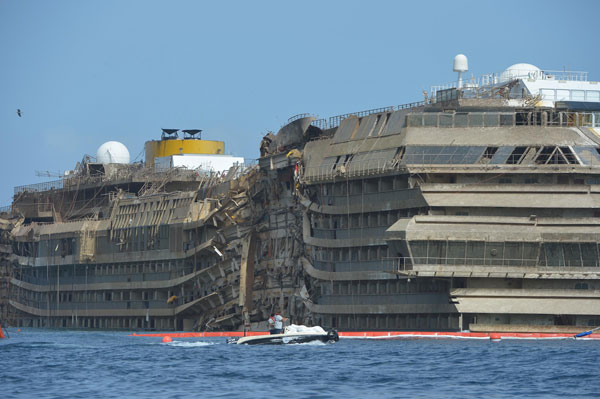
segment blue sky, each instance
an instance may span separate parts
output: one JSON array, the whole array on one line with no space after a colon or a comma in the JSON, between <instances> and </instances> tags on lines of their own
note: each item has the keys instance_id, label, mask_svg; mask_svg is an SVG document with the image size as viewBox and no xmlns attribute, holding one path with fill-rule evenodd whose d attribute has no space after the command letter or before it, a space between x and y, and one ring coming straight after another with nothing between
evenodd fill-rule
<instances>
[{"instance_id":1,"label":"blue sky","mask_svg":"<svg viewBox=\"0 0 600 399\"><path fill-rule=\"evenodd\" d=\"M0 0L0 206L10 204L14 186L52 180L35 176L35 171L62 171L70 169L86 154L94 155L102 143L114 139L127 145L133 159L142 152L145 140L160 138L160 128L203 128L203 138L225 141L227 153L248 158L258 158L260 138L269 130L276 131L291 116L309 111L322 117L422 100L422 89L455 80L452 65L453 56L461 52L469 56L469 75L500 71L517 62L529 62L543 69L566 69L589 71L591 80L600 81L600 53L598 49L600 1L441 1L437 2L353 1L252 2L248 1L62 1ZM20 119L16 113L18 107L24 112Z\"/></svg>"}]
</instances>

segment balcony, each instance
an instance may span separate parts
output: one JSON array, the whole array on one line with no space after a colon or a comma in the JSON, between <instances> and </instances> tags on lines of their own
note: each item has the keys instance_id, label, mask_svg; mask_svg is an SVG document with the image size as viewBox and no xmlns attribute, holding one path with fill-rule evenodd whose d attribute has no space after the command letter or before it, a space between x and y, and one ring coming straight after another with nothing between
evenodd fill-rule
<instances>
[{"instance_id":1,"label":"balcony","mask_svg":"<svg viewBox=\"0 0 600 399\"><path fill-rule=\"evenodd\" d=\"M382 260L382 267L384 271L410 277L443 277L488 278L514 278L537 279L600 279L600 266L588 266L580 264L567 264L559 266L544 265L540 263L538 259L474 258L456 258L408 257L398 257L396 258L386 258Z\"/></svg>"}]
</instances>

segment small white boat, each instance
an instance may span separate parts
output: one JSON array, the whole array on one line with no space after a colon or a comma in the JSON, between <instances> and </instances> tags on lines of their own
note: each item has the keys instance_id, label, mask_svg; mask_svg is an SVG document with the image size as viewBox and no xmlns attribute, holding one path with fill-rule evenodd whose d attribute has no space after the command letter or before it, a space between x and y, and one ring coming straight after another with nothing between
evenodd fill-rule
<instances>
[{"instance_id":1,"label":"small white boat","mask_svg":"<svg viewBox=\"0 0 600 399\"><path fill-rule=\"evenodd\" d=\"M254 336L247 336L238 338L234 338L227 341L228 343L242 345L267 345L290 344L298 344L319 341L325 343L333 343L339 341L339 336L336 330L325 331L322 327L308 327L300 325L291 325L285 328L284 333L280 334L270 334Z\"/></svg>"}]
</instances>

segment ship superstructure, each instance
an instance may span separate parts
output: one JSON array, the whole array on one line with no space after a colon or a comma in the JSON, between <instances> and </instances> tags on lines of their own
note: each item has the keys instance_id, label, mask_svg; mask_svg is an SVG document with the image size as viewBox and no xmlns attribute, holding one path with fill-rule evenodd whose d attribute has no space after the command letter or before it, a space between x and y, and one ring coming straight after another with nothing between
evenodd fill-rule
<instances>
[{"instance_id":1,"label":"ship superstructure","mask_svg":"<svg viewBox=\"0 0 600 399\"><path fill-rule=\"evenodd\" d=\"M161 169L150 163L147 155L177 157L171 143L148 144L146 165L86 164L55 187L17 188L13 210L22 217L10 233L16 267L11 282L10 306L20 312L20 324L39 326L179 329L233 329L261 322L275 309L287 313L295 322L349 330L438 330L575 332L600 323L599 243L600 239L600 83L589 81L585 72L548 72L528 64L515 64L501 73L465 80L466 56L456 56L454 67L460 78L452 84L433 87L422 102L352 113L321 120L305 113L292 118L275 134L267 134L261 144L261 158L253 169L233 164L227 172L199 173L197 169L175 168L174 157Z\"/></svg>"}]
</instances>

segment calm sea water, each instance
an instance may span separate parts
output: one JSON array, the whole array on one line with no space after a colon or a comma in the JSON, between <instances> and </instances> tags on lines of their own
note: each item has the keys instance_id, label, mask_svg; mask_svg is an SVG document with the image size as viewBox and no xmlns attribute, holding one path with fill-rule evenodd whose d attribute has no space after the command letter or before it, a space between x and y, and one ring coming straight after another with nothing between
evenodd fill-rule
<instances>
[{"instance_id":1,"label":"calm sea water","mask_svg":"<svg viewBox=\"0 0 600 399\"><path fill-rule=\"evenodd\" d=\"M506 340L499 342L472 340L361 340L343 339L334 345L314 344L279 346L241 346L225 344L225 338L199 338L177 339L165 345L160 338L132 337L120 332L90 332L23 329L19 333L12 329L10 339L0 340L0 398L98 398L102 397L191 398L333 398L341 397L420 398L600 398L600 342L565 340L526 341Z\"/></svg>"}]
</instances>

